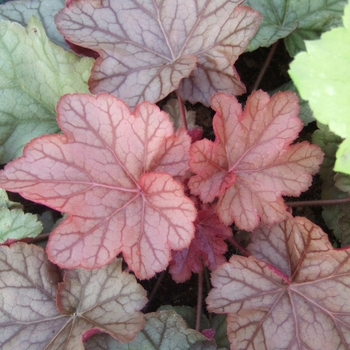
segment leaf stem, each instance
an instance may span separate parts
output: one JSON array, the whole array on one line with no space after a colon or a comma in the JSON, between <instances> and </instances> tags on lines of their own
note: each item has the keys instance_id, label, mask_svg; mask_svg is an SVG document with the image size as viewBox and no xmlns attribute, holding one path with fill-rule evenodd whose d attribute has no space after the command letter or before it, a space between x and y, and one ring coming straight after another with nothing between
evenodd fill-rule
<instances>
[{"instance_id":1,"label":"leaf stem","mask_svg":"<svg viewBox=\"0 0 350 350\"><path fill-rule=\"evenodd\" d=\"M291 207L304 206L317 206L334 205L350 203L350 197L346 197L348 198L332 199L322 200L304 201L286 202L287 205Z\"/></svg>"},{"instance_id":2,"label":"leaf stem","mask_svg":"<svg viewBox=\"0 0 350 350\"><path fill-rule=\"evenodd\" d=\"M151 292L148 298L149 300L148 304L149 303L150 303L155 296L156 292L157 292L162 281L165 275L166 271L167 270L165 270L161 272Z\"/></svg>"},{"instance_id":3,"label":"leaf stem","mask_svg":"<svg viewBox=\"0 0 350 350\"><path fill-rule=\"evenodd\" d=\"M242 246L232 237L231 237L227 239L232 245L233 246L240 251L243 256L249 257L251 255L248 250L247 250Z\"/></svg>"},{"instance_id":4,"label":"leaf stem","mask_svg":"<svg viewBox=\"0 0 350 350\"><path fill-rule=\"evenodd\" d=\"M38 236L31 239L30 242L31 243L36 243L40 242L45 241L49 238L50 233L46 233L48 234L44 234L38 235Z\"/></svg>"},{"instance_id":5,"label":"leaf stem","mask_svg":"<svg viewBox=\"0 0 350 350\"><path fill-rule=\"evenodd\" d=\"M182 126L187 130L188 130L187 125L186 114L184 105L183 101L181 97L178 93L176 90L176 92L178 103L179 108L182 124Z\"/></svg>"},{"instance_id":6,"label":"leaf stem","mask_svg":"<svg viewBox=\"0 0 350 350\"><path fill-rule=\"evenodd\" d=\"M269 53L264 63L263 67L262 67L258 76L253 86L252 91L253 91L257 90L260 84L262 79L265 74L267 69L274 54L278 45L278 41L276 41L271 48Z\"/></svg>"},{"instance_id":7,"label":"leaf stem","mask_svg":"<svg viewBox=\"0 0 350 350\"><path fill-rule=\"evenodd\" d=\"M198 274L198 287L197 300L196 319L196 323L195 330L199 332L200 332L201 314L202 310L203 290L203 268Z\"/></svg>"}]
</instances>

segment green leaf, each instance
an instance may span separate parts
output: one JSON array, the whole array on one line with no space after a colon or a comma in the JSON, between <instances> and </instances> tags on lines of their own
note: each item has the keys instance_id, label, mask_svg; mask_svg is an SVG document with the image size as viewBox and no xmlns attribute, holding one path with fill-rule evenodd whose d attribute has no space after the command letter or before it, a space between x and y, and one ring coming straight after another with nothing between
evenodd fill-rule
<instances>
[{"instance_id":1,"label":"green leaf","mask_svg":"<svg viewBox=\"0 0 350 350\"><path fill-rule=\"evenodd\" d=\"M330 130L345 139L338 149L336 156L337 158L334 169L346 173L350 173L350 100L349 96L350 86L350 5L346 5L343 20L345 27L339 28L335 28L328 32L322 35L320 40L306 42L307 52L299 53L291 64L289 73L298 89L302 98L308 100L315 117L320 123L329 125Z\"/></svg>"},{"instance_id":2,"label":"green leaf","mask_svg":"<svg viewBox=\"0 0 350 350\"><path fill-rule=\"evenodd\" d=\"M325 31L333 27L341 25L341 17L343 9L347 0L296 0L292 1L288 0L270 0L266 1L256 0L246 0L244 4L249 6L258 11L263 15L263 21L257 33L253 38L247 47L247 51L252 51L261 46L265 47L269 46L279 39L285 38L285 45L290 55L293 56L300 50L305 50L304 40L309 39L317 39Z\"/></svg>"},{"instance_id":3,"label":"green leaf","mask_svg":"<svg viewBox=\"0 0 350 350\"><path fill-rule=\"evenodd\" d=\"M196 325L196 309L192 307L188 306L178 306L164 305L160 307L159 307L157 311L166 310L172 310L174 311L181 316L186 323L189 328L195 329ZM202 330L210 328L210 325L208 320L204 314L201 314L201 319L200 330Z\"/></svg>"},{"instance_id":4,"label":"green leaf","mask_svg":"<svg viewBox=\"0 0 350 350\"><path fill-rule=\"evenodd\" d=\"M7 192L3 189L0 188L0 209L4 208L9 209L22 209L22 205L19 203L10 201L8 197Z\"/></svg>"},{"instance_id":5,"label":"green leaf","mask_svg":"<svg viewBox=\"0 0 350 350\"><path fill-rule=\"evenodd\" d=\"M169 310L165 310L152 313L145 314L146 324L144 329L139 332L134 340L124 344L119 342L106 334L97 334L88 339L85 345L85 350L100 350L104 349L113 350L136 350L140 349L145 350L188 350L192 349L211 350L215 349L212 342L208 341L204 336L192 329L188 329L185 322L175 311Z\"/></svg>"},{"instance_id":6,"label":"green leaf","mask_svg":"<svg viewBox=\"0 0 350 350\"><path fill-rule=\"evenodd\" d=\"M4 242L8 239L18 240L29 237L35 237L41 233L42 229L42 224L38 221L37 216L29 213L25 214L21 209L18 209L22 206L18 203L13 202L9 200L6 191L0 188L0 244Z\"/></svg>"},{"instance_id":7,"label":"green leaf","mask_svg":"<svg viewBox=\"0 0 350 350\"><path fill-rule=\"evenodd\" d=\"M59 132L59 128L56 122L56 114L55 107L58 100L63 94L76 92L89 93L87 82L93 62L91 58L80 58L76 55L67 51L49 41L41 24L35 17L30 17L27 29L14 22L0 21L0 126L1 130L0 139L0 163L5 163L19 156L25 143L43 134Z\"/></svg>"},{"instance_id":8,"label":"green leaf","mask_svg":"<svg viewBox=\"0 0 350 350\"><path fill-rule=\"evenodd\" d=\"M33 15L40 19L50 40L54 43L67 49L69 49L69 47L65 41L64 37L58 31L54 22L54 15L61 9L65 7L65 0L20 0L16 1L12 1L0 6L0 19L4 19L16 22L25 27L28 23L29 18ZM0 1L0 3L4 3L4 1Z\"/></svg>"},{"instance_id":9,"label":"green leaf","mask_svg":"<svg viewBox=\"0 0 350 350\"><path fill-rule=\"evenodd\" d=\"M222 349L229 349L230 347L230 343L228 339L227 332L227 320L226 322L227 315L223 314L218 314L220 315L215 315L212 320L212 327L215 331L215 335L214 338L218 346Z\"/></svg>"},{"instance_id":10,"label":"green leaf","mask_svg":"<svg viewBox=\"0 0 350 350\"><path fill-rule=\"evenodd\" d=\"M37 221L37 216L29 213L25 213L21 210L17 209L11 210L4 208L0 208L0 243L2 243L9 239L19 240L25 238L31 237L35 237L41 233L42 227L41 222Z\"/></svg>"}]
</instances>

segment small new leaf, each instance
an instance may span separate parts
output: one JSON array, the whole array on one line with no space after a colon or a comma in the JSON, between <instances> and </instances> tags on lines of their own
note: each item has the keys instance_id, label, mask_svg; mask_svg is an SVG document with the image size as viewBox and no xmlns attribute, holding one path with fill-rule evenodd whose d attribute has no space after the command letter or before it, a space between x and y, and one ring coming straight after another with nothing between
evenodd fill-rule
<instances>
[{"instance_id":1,"label":"small new leaf","mask_svg":"<svg viewBox=\"0 0 350 350\"><path fill-rule=\"evenodd\" d=\"M209 208L204 210L199 210L195 224L196 230L194 239L191 242L190 246L180 251L173 252L173 259L170 264L169 272L171 273L172 277L177 283L184 282L190 278L192 272L197 273L202 272L203 266L207 266L211 270L213 270L226 261L225 257L223 255L227 250L227 244L223 241L232 235L232 230L220 221L214 209Z\"/></svg>"}]
</instances>

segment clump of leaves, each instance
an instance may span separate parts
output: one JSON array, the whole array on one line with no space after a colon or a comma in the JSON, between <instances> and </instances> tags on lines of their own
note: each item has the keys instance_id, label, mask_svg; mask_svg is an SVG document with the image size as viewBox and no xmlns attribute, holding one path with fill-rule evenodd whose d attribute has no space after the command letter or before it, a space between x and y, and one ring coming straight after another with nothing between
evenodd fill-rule
<instances>
[{"instance_id":1,"label":"clump of leaves","mask_svg":"<svg viewBox=\"0 0 350 350\"><path fill-rule=\"evenodd\" d=\"M336 349L349 346L346 301L350 291L347 281L349 273L348 249L335 250L322 230L306 218L292 216L282 196L298 196L309 187L323 160L323 153L318 146L296 140L304 125L299 118L298 97L290 91L278 92L271 97L261 90L251 93L243 109L235 96L246 91L233 65L258 29L263 16L240 1L188 0L143 1L81 0L56 1L54 8L61 11L47 10L48 0L34 0L30 5L25 1L10 2L0 7L2 18L28 23L27 29L7 20L0 20L1 118L0 156L6 166L0 173L0 187L66 214L51 231L46 250L30 244L11 242L38 235L41 225L29 214L19 213L10 225L8 217L16 210L4 194L0 214L8 216L0 222L6 229L0 236L0 323L5 332L0 342L3 349L106 349L211 349L232 347L236 349L313 348ZM204 267L212 271L212 288L207 299L208 311L229 316L216 315L211 323L200 315L200 294L195 323L193 310L165 307L145 315L140 311L147 302L145 291L135 279L149 279L168 267L172 278L180 284L197 272L201 280ZM301 28L285 39L290 51L301 49L300 35L308 29L318 8L286 8L286 14L293 13L286 27L272 35L264 17L263 25L249 47L262 46L292 32L302 16ZM216 112L213 121L215 140L200 139L203 132L192 122L188 131L184 100L209 106ZM233 223L237 229L253 232L247 250L239 246L232 234ZM172 117L155 105L171 93L177 95L179 108L171 107ZM233 255L227 263L227 240L248 256ZM336 6L324 5L322 15L325 24L328 11L338 14L342 1ZM35 17L18 16L24 9L45 18L44 27ZM337 174L337 186L344 192L348 191L347 179ZM52 23L54 14L57 26L69 45L46 23ZM322 165L321 178L333 186L333 179ZM82 58L67 50L68 46L95 58ZM336 221L346 227L346 213ZM326 162L334 158L327 149ZM259 6L253 1L246 1L251 6Z\"/></svg>"}]
</instances>

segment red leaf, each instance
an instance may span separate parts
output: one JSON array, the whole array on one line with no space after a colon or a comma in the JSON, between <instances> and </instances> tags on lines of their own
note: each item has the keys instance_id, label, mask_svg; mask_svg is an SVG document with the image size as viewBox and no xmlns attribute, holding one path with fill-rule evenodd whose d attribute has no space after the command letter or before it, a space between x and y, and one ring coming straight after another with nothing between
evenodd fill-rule
<instances>
[{"instance_id":1,"label":"red leaf","mask_svg":"<svg viewBox=\"0 0 350 350\"><path fill-rule=\"evenodd\" d=\"M228 225L234 221L239 228L250 231L258 226L260 218L263 223L269 225L282 220L286 218L286 207L281 195L298 196L311 185L311 174L316 173L323 158L322 151L316 146L304 142L293 145L289 145L297 136L303 125L298 117L298 100L294 93L286 92L277 93L270 99L268 95L261 91L256 91L248 98L244 113L235 97L225 95L221 93L213 96L212 100L212 107L216 112L213 122L216 139L214 143L207 140L201 140L192 144L190 165L193 172L197 174L189 180L189 187L192 193L199 196L205 202L210 202L219 197L217 208L218 215L223 222Z\"/></svg>"},{"instance_id":2,"label":"red leaf","mask_svg":"<svg viewBox=\"0 0 350 350\"><path fill-rule=\"evenodd\" d=\"M233 349L257 349L261 350L276 349L335 349L348 348L350 343L350 306L349 302L350 288L350 249L337 250L332 247L326 234L317 226L305 218L288 216L286 220L269 228L262 226L253 233L253 243L247 247L255 257L233 256L229 262L219 267L212 275L212 282L214 286L207 299L209 311L219 313L228 313L228 335Z\"/></svg>"},{"instance_id":3,"label":"red leaf","mask_svg":"<svg viewBox=\"0 0 350 350\"><path fill-rule=\"evenodd\" d=\"M143 315L139 310L143 308L147 301L145 296L146 292L136 281L134 276L121 270L122 261L118 258L112 263L99 269L91 270L76 269L65 273L64 282L61 282L61 274L58 268L49 262L42 248L22 243L15 243L10 247L0 246L0 324L1 330L0 345L1 349L24 349L28 350L47 349L83 349L83 339L99 331L105 332L122 342L131 341L143 327L145 323Z\"/></svg>"},{"instance_id":4,"label":"red leaf","mask_svg":"<svg viewBox=\"0 0 350 350\"><path fill-rule=\"evenodd\" d=\"M207 266L211 270L213 270L226 261L225 257L223 255L227 250L227 244L223 241L232 235L232 230L221 222L220 221L214 209L199 210L195 224L196 228L195 237L191 242L190 246L180 251L173 252L173 259L170 264L170 272L174 280L179 283L184 282L191 277L191 272L198 273L202 270L203 266Z\"/></svg>"},{"instance_id":5,"label":"red leaf","mask_svg":"<svg viewBox=\"0 0 350 350\"><path fill-rule=\"evenodd\" d=\"M134 0L113 1L109 0L89 1L72 0L67 3L67 7L59 12L55 18L57 26L66 39L75 44L96 51L100 55L93 68L89 83L92 93L107 91L126 101L130 107L145 100L153 102L159 101L177 88L184 99L209 105L210 95L219 91L235 94L245 93L245 88L234 69L233 65L259 27L261 20L260 14L248 7L238 6L243 0L198 1L194 0L168 0L157 2Z\"/></svg>"},{"instance_id":6,"label":"red leaf","mask_svg":"<svg viewBox=\"0 0 350 350\"><path fill-rule=\"evenodd\" d=\"M58 106L58 121L65 135L44 136L34 140L25 147L24 156L7 165L0 175L0 185L5 189L21 193L26 198L50 206L69 215L51 234L47 249L50 259L61 267L72 268L79 266L91 269L99 267L111 261L121 252L129 265L139 278L150 278L157 272L166 268L171 257L171 250L181 250L189 245L194 233L195 207L183 192L183 187L171 177L184 175L188 169L190 138L182 128L173 135L173 127L167 115L156 106L146 102L137 106L132 114L123 102L108 94L102 94L96 97L80 94L62 96Z\"/></svg>"}]
</instances>

